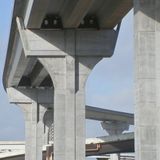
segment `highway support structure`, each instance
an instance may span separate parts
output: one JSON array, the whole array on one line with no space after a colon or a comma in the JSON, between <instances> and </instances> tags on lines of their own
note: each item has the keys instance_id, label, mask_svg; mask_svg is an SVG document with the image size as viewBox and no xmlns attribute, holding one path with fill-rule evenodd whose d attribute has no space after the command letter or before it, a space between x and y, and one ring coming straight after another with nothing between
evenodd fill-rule
<instances>
[{"instance_id":1,"label":"highway support structure","mask_svg":"<svg viewBox=\"0 0 160 160\"><path fill-rule=\"evenodd\" d=\"M42 160L42 150L44 145L49 143L48 142L48 134L49 128L50 126L46 124L52 123L53 120L48 118L49 119L44 119L45 115L49 109L53 111L53 90L51 89L43 89L19 88L8 88L7 91L9 98L11 103L18 105L22 110L24 115L25 125L25 160L33 160L31 159L38 160Z\"/></svg>"},{"instance_id":2,"label":"highway support structure","mask_svg":"<svg viewBox=\"0 0 160 160\"><path fill-rule=\"evenodd\" d=\"M107 29L111 29L109 32L115 27L129 10L134 6L135 42L135 71L136 79L135 124L135 144L136 160L160 160L160 127L159 123L160 103L159 67L160 63L159 44L160 35L159 30L160 23L159 12L160 0L133 0L134 4L129 0L123 0L119 1L115 0L98 1L90 0L80 0L74 1L70 0L71 4L66 2L62 7L62 1L51 0L36 0L22 1L16 0L16 6L14 12L12 24L4 77L4 84L5 88L13 87L17 88L20 80L26 68L24 67L28 62L31 57L33 65L36 59L45 67L51 78L54 85L54 106L55 112L54 116L55 130L55 147L57 148L55 154L55 160L66 159L77 160L84 160L84 149L82 144L84 137L84 126L78 126L77 121L84 121L84 88L85 80L91 70L98 61L103 57L112 55L114 47L110 48L111 52L103 48L107 44L104 36L98 38L99 43L93 40L98 39L93 36L101 34L104 35L105 29L107 35ZM64 30L56 31L46 31L40 30L44 16L50 12L55 13L59 13L62 18ZM76 30L85 16L91 12L96 14L100 23L99 25L100 31L84 31ZM59 138L58 133L63 134L59 128L74 119L75 121L70 124L72 126L70 132L66 126L63 135L64 146L59 146L61 140ZM19 33L23 33L20 40L17 30L15 18L17 16L23 17L25 26L24 28L20 25ZM71 132L74 138L69 146L66 146L67 140L65 136ZM31 87L36 86L38 80L31 76ZM62 117L61 123L57 121L60 116ZM81 129L81 136L78 135L78 129ZM89 44L99 45L97 50L94 46ZM42 70L39 75L43 75L45 70ZM59 152L58 148L62 149L64 152ZM71 97L72 104L68 104ZM61 41L66 42L59 46ZM68 116L68 111L73 116ZM102 6L101 10L96 8ZM23 60L18 62L18 58ZM52 39L53 35L56 39ZM23 41L23 49L21 44ZM80 108L80 112L76 111ZM71 153L66 149L70 149ZM38 30L31 30L34 28ZM59 37L57 40L55 36ZM34 39L27 39L31 37ZM85 46L84 50L81 49ZM80 145L82 148L78 148ZM72 41L73 43L68 43Z\"/></svg>"},{"instance_id":3,"label":"highway support structure","mask_svg":"<svg viewBox=\"0 0 160 160\"><path fill-rule=\"evenodd\" d=\"M37 58L38 60L44 67L52 79L53 85L52 92L46 88L43 94L43 89L25 88L8 88L8 93L12 100L14 96L17 100L12 102L19 104L23 108L26 119L25 118L26 124L26 160L30 157L30 160L38 160L42 159L42 146L43 142L42 137L43 133L42 124L43 114L47 107L43 104L53 104L54 108L54 160L62 160L60 159L69 160L81 160L85 159L85 91L84 89L87 78L89 74L96 64L104 57L109 57L113 54L119 30L116 31L112 29L110 30L77 30L73 29L59 30L43 30L25 29L22 19L17 18L17 23L20 39L18 40L22 43L25 56L31 58ZM30 98L30 100L21 102L20 93ZM39 118L37 112L42 112ZM14 93L17 89L18 94Z\"/></svg>"},{"instance_id":4,"label":"highway support structure","mask_svg":"<svg viewBox=\"0 0 160 160\"><path fill-rule=\"evenodd\" d=\"M160 114L160 70L160 21L160 0L134 0L134 20L135 24L134 28L135 46L135 85L136 89L135 106L135 149L136 156L135 159L138 160L151 160L149 159L159 160L160 158Z\"/></svg>"},{"instance_id":5,"label":"highway support structure","mask_svg":"<svg viewBox=\"0 0 160 160\"><path fill-rule=\"evenodd\" d=\"M64 2L63 0L15 0L8 49L3 79L4 85L12 102L18 104L24 111L26 123L26 138L27 142L26 153L26 160L41 160L42 156L41 151L43 143L46 143L46 135L52 123L54 122L54 160L85 160L85 97L84 90L86 80L94 66L104 57L110 57L113 55L119 31L120 23L125 14L132 8L132 0L124 0L120 1L114 0L101 1L87 0L69 0ZM46 113L52 113L49 120L45 118ZM42 127L45 122L45 129ZM113 29L117 26L117 29ZM44 136L44 142L42 139Z\"/></svg>"},{"instance_id":6,"label":"highway support structure","mask_svg":"<svg viewBox=\"0 0 160 160\"><path fill-rule=\"evenodd\" d=\"M101 125L104 130L106 130L106 132L110 135L117 135L121 134L125 131L128 131L129 129L129 124L127 122L113 121L104 121L100 123L102 124ZM120 160L120 155L119 153L115 154L117 153L113 154L110 155L110 160Z\"/></svg>"}]
</instances>

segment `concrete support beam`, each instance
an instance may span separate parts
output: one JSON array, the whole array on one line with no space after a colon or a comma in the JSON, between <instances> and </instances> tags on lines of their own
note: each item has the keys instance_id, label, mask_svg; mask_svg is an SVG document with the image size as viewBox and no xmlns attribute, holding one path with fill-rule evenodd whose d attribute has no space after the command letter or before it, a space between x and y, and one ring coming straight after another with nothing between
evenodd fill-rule
<instances>
[{"instance_id":1,"label":"concrete support beam","mask_svg":"<svg viewBox=\"0 0 160 160\"><path fill-rule=\"evenodd\" d=\"M104 53L96 54L97 48L101 50L101 38L102 32L93 31L81 31L77 32L74 30L66 30L64 35L65 41L64 46L66 46L64 50L66 56L48 57L42 57L38 58L45 68L49 74L53 82L54 88L55 89L54 96L54 159L59 160L63 159L66 160L85 160L85 88L84 90L86 80L89 74L93 68L103 57ZM111 50L107 50L106 55L113 53L114 48L108 45L108 48L111 48ZM100 39L94 39L94 42L98 40L100 43L92 43L92 37L96 35ZM83 38L84 32L87 37L84 44ZM105 33L110 31L103 31L103 37ZM115 40L113 43L116 43L116 38ZM110 37L106 37L106 41L107 39ZM89 52L92 50L94 52ZM61 131L63 127L63 132ZM77 43L75 46L75 42Z\"/></svg>"},{"instance_id":2,"label":"concrete support beam","mask_svg":"<svg viewBox=\"0 0 160 160\"><path fill-rule=\"evenodd\" d=\"M158 160L160 159L160 116L160 73L160 53L159 55L160 49L160 18L159 14L160 10L160 0L134 0L134 6L135 36L134 34L135 40L135 64L136 76L135 80L136 84L135 119L135 144L136 160L149 160L151 159Z\"/></svg>"},{"instance_id":3,"label":"concrete support beam","mask_svg":"<svg viewBox=\"0 0 160 160\"><path fill-rule=\"evenodd\" d=\"M10 102L13 103L17 104L23 110L25 121L25 133L26 145L26 149L25 160L42 160L42 148L44 144L44 142L46 142L45 138L46 133L44 130L43 117L48 106L52 106L49 104L53 104L53 93L52 89L34 89L20 88L22 89L14 88L8 88L7 91L8 94L10 99Z\"/></svg>"},{"instance_id":4,"label":"concrete support beam","mask_svg":"<svg viewBox=\"0 0 160 160\"><path fill-rule=\"evenodd\" d=\"M98 13L97 17L99 18L99 24L100 28L112 28L117 25L117 20L121 21L122 19L129 11L133 6L133 4L132 0L128 0L114 1L112 0L107 3L104 3L104 4L101 9ZM107 7L110 6L110 8Z\"/></svg>"},{"instance_id":5,"label":"concrete support beam","mask_svg":"<svg viewBox=\"0 0 160 160\"><path fill-rule=\"evenodd\" d=\"M129 124L126 122L113 121L109 121L109 122L106 121L101 123L103 129L105 129L108 134L111 135L119 135L123 133L124 131L129 129ZM110 160L120 160L120 156L119 152L118 154L114 153L116 154L111 154L110 156Z\"/></svg>"},{"instance_id":6,"label":"concrete support beam","mask_svg":"<svg viewBox=\"0 0 160 160\"><path fill-rule=\"evenodd\" d=\"M30 75L31 83L32 86L39 86L47 76L48 74L48 73L45 68L40 64L42 63L37 62L37 63L32 71Z\"/></svg>"},{"instance_id":7,"label":"concrete support beam","mask_svg":"<svg viewBox=\"0 0 160 160\"><path fill-rule=\"evenodd\" d=\"M89 149L94 148L94 150L92 152L91 150L87 152L86 153L87 156L91 156L102 155L114 153L125 153L134 152L134 133L123 133L125 134L115 135L106 136L104 137L90 138L86 140L86 148ZM96 150L95 151L96 145L98 145Z\"/></svg>"},{"instance_id":8,"label":"concrete support beam","mask_svg":"<svg viewBox=\"0 0 160 160\"><path fill-rule=\"evenodd\" d=\"M114 50L118 34L118 31L112 30L103 30L99 31L95 30L64 30L60 31L50 30L30 30L25 28L21 19L17 18L17 22L18 30L20 35L26 57L37 57L40 62L44 67L49 74L52 80L54 88L54 159L59 160L84 160L85 158L85 89L84 89L86 80L89 74L95 65L104 57L109 57L113 55ZM62 133L62 129L64 130Z\"/></svg>"},{"instance_id":9,"label":"concrete support beam","mask_svg":"<svg viewBox=\"0 0 160 160\"><path fill-rule=\"evenodd\" d=\"M101 122L101 125L104 130L106 130L106 132L110 135L119 135L123 133L125 131L129 130L129 124L127 122L115 121L103 121L105 122Z\"/></svg>"},{"instance_id":10,"label":"concrete support beam","mask_svg":"<svg viewBox=\"0 0 160 160\"><path fill-rule=\"evenodd\" d=\"M88 106L86 106L86 119L88 119L100 121L117 121L126 122L131 125L135 124L134 123L134 114L122 112L114 111L100 108Z\"/></svg>"},{"instance_id":11,"label":"concrete support beam","mask_svg":"<svg viewBox=\"0 0 160 160\"><path fill-rule=\"evenodd\" d=\"M24 115L25 125L25 160L31 159L32 160L37 158L35 158L36 154L36 150L34 149L36 149L35 145L36 141L35 142L36 138L35 121L36 121L35 118L36 116L34 112L32 111L37 108L34 107L36 107L35 104L30 103L26 104L22 103L17 105L22 109Z\"/></svg>"},{"instance_id":12,"label":"concrete support beam","mask_svg":"<svg viewBox=\"0 0 160 160\"><path fill-rule=\"evenodd\" d=\"M87 12L90 8L90 7L94 1L95 0L75 0L77 1L73 0L74 1L69 0L71 1L65 1L64 3L64 7L61 12L60 14L62 18L63 27L66 28L75 28L79 26L82 20L86 14Z\"/></svg>"},{"instance_id":13,"label":"concrete support beam","mask_svg":"<svg viewBox=\"0 0 160 160\"><path fill-rule=\"evenodd\" d=\"M81 160L85 159L85 98L84 89L86 78L87 78L91 68L87 68L88 65L93 66L98 62L99 58L78 58L77 61L72 57L68 55L66 58L38 58L45 67L49 73L52 78L54 85L55 90L54 95L54 159L60 160L61 159L68 160L66 159L77 160ZM84 67L79 61L83 61ZM69 35L74 35L71 31ZM63 127L63 132L61 131Z\"/></svg>"},{"instance_id":14,"label":"concrete support beam","mask_svg":"<svg viewBox=\"0 0 160 160\"><path fill-rule=\"evenodd\" d=\"M65 39L66 30L33 30L25 29L22 19L17 17L17 24L19 33L22 43L24 51L26 57L51 57L67 56L67 53L65 52L66 48L66 44ZM75 40L76 44L76 54L77 56L92 57L92 56L111 57L113 54L119 30L116 31L112 29L108 30L99 30L101 31L93 30L75 30L76 38Z\"/></svg>"},{"instance_id":15,"label":"concrete support beam","mask_svg":"<svg viewBox=\"0 0 160 160\"><path fill-rule=\"evenodd\" d=\"M43 20L46 14L49 4L50 0L28 0L27 9L25 15L24 24L25 22L25 27L28 28L40 28Z\"/></svg>"}]
</instances>

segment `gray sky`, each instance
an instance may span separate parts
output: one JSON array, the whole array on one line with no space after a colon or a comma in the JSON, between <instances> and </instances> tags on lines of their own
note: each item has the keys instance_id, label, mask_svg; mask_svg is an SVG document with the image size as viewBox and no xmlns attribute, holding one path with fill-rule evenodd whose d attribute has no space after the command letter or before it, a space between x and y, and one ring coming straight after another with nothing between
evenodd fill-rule
<instances>
[{"instance_id":1,"label":"gray sky","mask_svg":"<svg viewBox=\"0 0 160 160\"><path fill-rule=\"evenodd\" d=\"M124 19L121 28L114 55L110 58L106 58L99 62L90 75L87 82L86 87L86 104L98 107L115 110L133 113L134 108L133 107L133 71L133 12L131 11ZM14 105L9 104L7 96L3 88L2 81L3 68L5 60L9 31L9 25L10 27L13 0L1 0L0 3L0 39L0 75L1 79L0 84L0 136L0 140L24 140L24 124L23 115L20 109ZM87 120L86 127L87 137L90 137L104 135L106 134L101 128L98 122L92 121Z\"/></svg>"}]
</instances>

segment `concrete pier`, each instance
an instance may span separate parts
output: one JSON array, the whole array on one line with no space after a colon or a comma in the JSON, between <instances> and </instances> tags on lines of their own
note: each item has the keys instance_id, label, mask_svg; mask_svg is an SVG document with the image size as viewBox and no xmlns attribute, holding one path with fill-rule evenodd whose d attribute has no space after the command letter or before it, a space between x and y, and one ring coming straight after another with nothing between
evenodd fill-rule
<instances>
[{"instance_id":1,"label":"concrete pier","mask_svg":"<svg viewBox=\"0 0 160 160\"><path fill-rule=\"evenodd\" d=\"M41 145L44 144L42 137L46 139L47 135L42 128L44 126L43 121L46 109L51 105L54 116L50 122L54 122L54 160L85 160L85 154L85 83L90 73L96 64L104 57L110 57L113 55L122 19L132 7L132 0L125 0L121 1L113 0L104 1L84 0L70 0L65 2L57 0L33 0L23 1L15 0L13 12L10 36L4 71L3 80L4 86L10 96L11 102L19 105L24 104L24 108L31 108L26 113L26 135L28 135L27 143L28 145L26 159L27 160L30 154L31 160L42 160ZM113 115L113 113L107 118L111 119L115 118L124 121L129 120L133 125L133 117L118 113ZM99 120L103 119L108 111L104 113L102 118L102 110L95 118ZM96 110L87 112L88 116L93 119ZM29 114L29 120L27 119Z\"/></svg>"},{"instance_id":2,"label":"concrete pier","mask_svg":"<svg viewBox=\"0 0 160 160\"><path fill-rule=\"evenodd\" d=\"M113 47L116 41L116 37L113 36L114 32L112 31L99 31L101 32L93 31L84 31L67 30L57 33L63 37L61 38L66 40L64 44L62 43L63 41L60 42L61 46L67 46L63 51L65 53L65 57L57 57L51 56L48 58L38 58L50 75L52 79L54 87L54 158L57 160L65 159L63 160L81 160L85 159L85 83L87 79L89 74L95 65L104 57L108 55L113 53L114 47ZM106 53L102 51L102 43L107 42L110 37L111 43L107 47L103 47L106 51ZM62 50L58 51L58 49L56 55L60 55ZM101 39L102 34L105 35L103 39ZM97 44L91 42L93 41L97 42ZM56 31L51 32L56 34ZM53 45L57 44L54 41ZM110 54L108 51L111 50ZM63 127L63 132L61 131ZM99 48L99 51L96 49Z\"/></svg>"},{"instance_id":3,"label":"concrete pier","mask_svg":"<svg viewBox=\"0 0 160 160\"><path fill-rule=\"evenodd\" d=\"M129 124L127 122L111 121L105 121L101 123L102 128L110 135L118 135L116 136L120 135L125 131L129 129ZM120 153L114 153L116 154L111 154L110 156L110 160L120 160Z\"/></svg>"},{"instance_id":4,"label":"concrete pier","mask_svg":"<svg viewBox=\"0 0 160 160\"><path fill-rule=\"evenodd\" d=\"M26 143L25 152L25 160L41 160L42 158L42 150L43 146L47 144L46 141L46 135L47 129L45 132L44 128L46 127L43 122L43 117L48 107L53 106L53 93L52 89L37 89L25 88L17 89L13 88L9 88L8 87L7 92L8 93L10 102L13 103L17 104L22 110L24 114L25 124L25 139Z\"/></svg>"},{"instance_id":5,"label":"concrete pier","mask_svg":"<svg viewBox=\"0 0 160 160\"><path fill-rule=\"evenodd\" d=\"M135 108L135 144L136 160L152 160L150 159L159 160L160 158L160 124L159 126L160 120L160 15L160 0L134 0L134 10L135 32L134 34L135 38L135 72L136 70L135 76L136 94L135 101L136 99Z\"/></svg>"},{"instance_id":6,"label":"concrete pier","mask_svg":"<svg viewBox=\"0 0 160 160\"><path fill-rule=\"evenodd\" d=\"M66 160L85 160L85 83L91 71L98 62L104 57L109 57L113 55L114 50L118 34L118 31L112 30L104 30L100 31L94 30L64 30L60 31L52 30L25 30L23 27L23 22L17 19L17 24L21 40L24 50L24 54L32 57L36 56L39 61L44 67L50 76L53 84L52 93L48 92L47 89L41 91L31 88L28 92L28 89L8 89L8 93L12 99L16 98L21 100L21 96L27 95L31 104L33 105L31 112L33 116L30 123L34 127L29 131L33 138L32 142L27 142L33 145L33 149L30 147L28 153L33 153L32 158L34 160L40 160L42 156L41 146L42 144L41 135L43 123L42 122L43 117L40 113L42 106L52 104L54 112L54 159L59 160L63 159ZM15 100L13 103L20 103ZM24 103L28 103L24 99ZM50 101L50 97L52 97Z\"/></svg>"}]
</instances>

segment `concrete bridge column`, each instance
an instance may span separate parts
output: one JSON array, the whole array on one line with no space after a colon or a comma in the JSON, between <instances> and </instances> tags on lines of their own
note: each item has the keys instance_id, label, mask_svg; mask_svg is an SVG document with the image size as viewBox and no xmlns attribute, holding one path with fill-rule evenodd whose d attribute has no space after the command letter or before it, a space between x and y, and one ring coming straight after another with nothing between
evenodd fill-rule
<instances>
[{"instance_id":1,"label":"concrete bridge column","mask_svg":"<svg viewBox=\"0 0 160 160\"><path fill-rule=\"evenodd\" d=\"M59 56L54 56L45 57L38 58L48 72L53 82L54 88L54 160L85 160L85 83L89 74L93 68L107 53L101 54L102 44L106 41L105 37L102 41L101 37L102 33L104 38L107 31L103 31L99 32L95 31L83 31L69 30L65 30L60 33L60 35L63 34L63 39L57 43L53 42L53 44L61 50L59 52L57 49L57 55L59 54ZM114 48L113 42L112 45L106 44L110 49L112 55ZM65 39L64 44L65 48L61 49L61 44ZM113 38L111 35L107 37L112 42ZM65 52L65 55L61 55L61 51ZM96 35L100 36L98 40ZM116 41L115 39L114 45ZM44 55L48 53L46 52ZM100 41L97 43L95 42Z\"/></svg>"},{"instance_id":2,"label":"concrete bridge column","mask_svg":"<svg viewBox=\"0 0 160 160\"><path fill-rule=\"evenodd\" d=\"M124 131L129 129L129 124L125 122L115 121L105 121L101 123L103 129L107 131L106 132L110 135L118 135L123 133ZM120 153L114 153L116 154L111 154L110 156L110 160L120 160Z\"/></svg>"},{"instance_id":3,"label":"concrete bridge column","mask_svg":"<svg viewBox=\"0 0 160 160\"><path fill-rule=\"evenodd\" d=\"M95 65L104 57L109 57L113 55L114 50L116 42L118 35L119 27L115 30L95 30L87 29L77 30L73 29L57 30L35 30L25 29L23 23L21 19L17 18L17 24L20 36L26 57L36 57L41 63L49 74L52 80L54 88L54 95L53 93L54 101L54 160L85 160L85 83L89 74Z\"/></svg>"},{"instance_id":4,"label":"concrete bridge column","mask_svg":"<svg viewBox=\"0 0 160 160\"><path fill-rule=\"evenodd\" d=\"M136 160L152 160L150 159L159 160L160 158L160 15L160 0L134 0L134 7L135 35L135 68L136 72L135 76L136 76L135 80L136 88L135 111L135 144Z\"/></svg>"},{"instance_id":5,"label":"concrete bridge column","mask_svg":"<svg viewBox=\"0 0 160 160\"><path fill-rule=\"evenodd\" d=\"M37 113L38 114L37 119L37 123L36 130L37 128L36 141L37 141L36 148L37 148L36 153L36 157L37 159L35 160L42 160L43 154L42 156L43 146L44 145L47 145L47 142L46 144L44 143L45 141L45 137L46 139L45 134L46 134L44 129L45 127L44 123L43 122L43 118L46 111L47 110L46 107L42 106L44 105L38 104Z\"/></svg>"},{"instance_id":6,"label":"concrete bridge column","mask_svg":"<svg viewBox=\"0 0 160 160\"><path fill-rule=\"evenodd\" d=\"M33 110L35 110L35 104L29 103L28 104L24 103L17 103L19 102L15 103L22 109L24 115L25 125L25 160L31 159L32 160L35 158L36 153L36 149L35 145L36 141L36 119L35 121L36 116Z\"/></svg>"},{"instance_id":7,"label":"concrete bridge column","mask_svg":"<svg viewBox=\"0 0 160 160\"><path fill-rule=\"evenodd\" d=\"M45 134L46 134L44 130L43 117L47 107L51 105L48 104L53 104L53 98L50 97L54 94L50 94L49 92L45 92L44 90L25 88L8 88L7 91L8 94L10 99L10 102L18 105L22 110L24 114L25 126L25 143L26 141L25 148L25 160L42 160L42 150L45 140ZM48 90L51 91L52 93L52 90Z\"/></svg>"},{"instance_id":8,"label":"concrete bridge column","mask_svg":"<svg viewBox=\"0 0 160 160\"><path fill-rule=\"evenodd\" d=\"M69 55L65 57L53 58L40 58L41 63L42 63L50 74L53 80L54 84L54 142L54 159L57 160L62 160L60 159L66 160L70 159L71 160L85 160L85 92L84 88L85 86L85 82L88 76L90 69L85 65L90 65L90 67L94 66L100 58L86 58L82 57L76 58ZM85 63L83 64L80 63L81 59Z\"/></svg>"},{"instance_id":9,"label":"concrete bridge column","mask_svg":"<svg viewBox=\"0 0 160 160\"><path fill-rule=\"evenodd\" d=\"M53 105L52 103L52 108L50 107L48 107L47 111L45 113L43 118L43 122L45 125L46 130L47 134L45 134L45 140L47 137L47 143L44 144L51 144L49 145L53 144L54 130L53 115L53 111L54 113L53 109Z\"/></svg>"}]
</instances>

